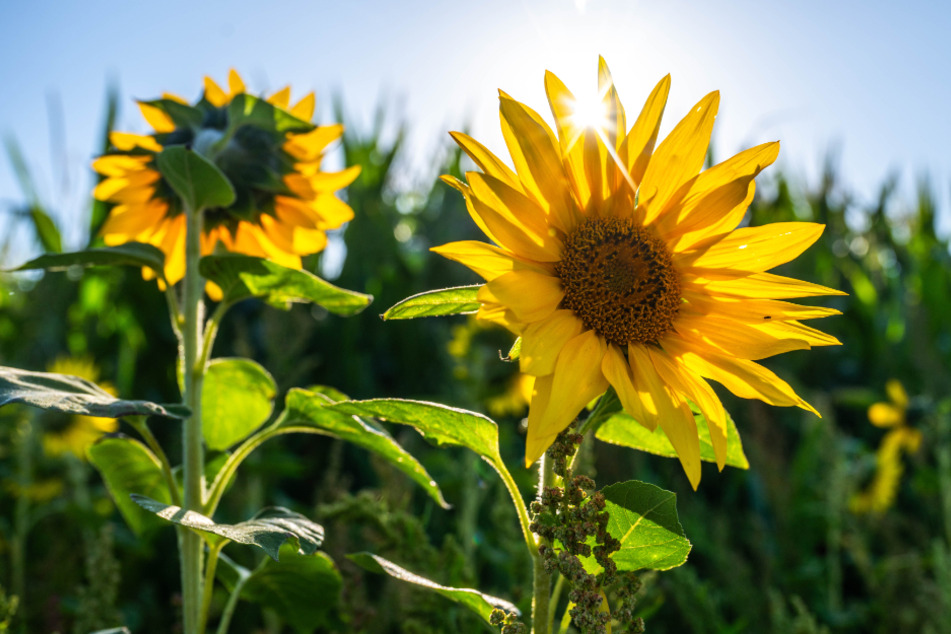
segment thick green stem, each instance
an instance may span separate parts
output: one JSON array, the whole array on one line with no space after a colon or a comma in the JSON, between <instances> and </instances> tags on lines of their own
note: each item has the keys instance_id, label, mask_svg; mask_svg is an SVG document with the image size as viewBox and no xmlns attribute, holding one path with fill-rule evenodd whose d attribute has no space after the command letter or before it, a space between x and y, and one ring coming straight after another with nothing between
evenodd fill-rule
<instances>
[{"instance_id":1,"label":"thick green stem","mask_svg":"<svg viewBox=\"0 0 951 634\"><path fill-rule=\"evenodd\" d=\"M184 403L192 411L183 428L183 458L184 506L186 510L202 511L204 488L203 475L204 461L202 439L201 394L204 371L204 363L199 363L202 347L202 297L204 282L198 270L200 255L200 240L202 229L202 209L186 209L187 226L186 233L186 267L184 281L184 320L182 349L184 378ZM183 611L185 634L201 634L202 568L203 549L201 539L197 533L189 530L181 530L180 538L183 596Z\"/></svg>"},{"instance_id":2,"label":"thick green stem","mask_svg":"<svg viewBox=\"0 0 951 634\"><path fill-rule=\"evenodd\" d=\"M208 556L206 565L201 612L200 630L205 631L208 618L213 591L214 582L218 560L222 549L228 542L228 540L222 540L209 548Z\"/></svg>"},{"instance_id":3,"label":"thick green stem","mask_svg":"<svg viewBox=\"0 0 951 634\"><path fill-rule=\"evenodd\" d=\"M549 619L551 584L551 575L545 569L542 557L536 554L533 560L534 575L533 580L532 629L532 634L549 634ZM554 485L555 476L552 461L548 459L547 455L543 455L539 463L539 488L538 493L539 499L544 491Z\"/></svg>"}]
</instances>

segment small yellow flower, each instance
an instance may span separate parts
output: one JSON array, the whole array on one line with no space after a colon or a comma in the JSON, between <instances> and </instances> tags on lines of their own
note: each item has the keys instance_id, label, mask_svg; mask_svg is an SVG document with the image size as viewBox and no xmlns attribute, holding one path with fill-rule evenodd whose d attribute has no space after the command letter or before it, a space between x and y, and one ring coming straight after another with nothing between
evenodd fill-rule
<instances>
[{"instance_id":1,"label":"small yellow flower","mask_svg":"<svg viewBox=\"0 0 951 634\"><path fill-rule=\"evenodd\" d=\"M59 456L70 453L81 459L85 459L87 448L105 434L117 431L118 423L115 419L80 415L68 416L65 423L61 428L45 430L42 437L43 450L50 456ZM51 372L76 376L96 383L104 390L113 396L117 395L115 388L107 383L99 383L99 370L91 360L66 357L62 357L53 362L47 370Z\"/></svg>"},{"instance_id":2,"label":"small yellow flower","mask_svg":"<svg viewBox=\"0 0 951 634\"><path fill-rule=\"evenodd\" d=\"M106 178L94 189L95 198L115 204L100 233L108 246L134 241L158 246L166 255L165 276L172 285L184 276L185 218L180 203L156 167L156 156L166 146L187 144L197 148L209 146L230 135L213 160L231 182L237 193L236 201L227 208L206 209L201 246L203 256L209 254L220 244L224 249L269 259L288 267L301 268L301 256L321 251L326 245L326 230L339 227L353 217L352 209L334 194L351 183L361 171L358 165L335 173L320 171L325 148L342 135L342 124L316 127L310 123L316 102L312 92L290 108L290 88L284 88L266 99L278 111L290 131L276 132L251 122L236 129L229 128L229 107L238 96L247 94L242 78L232 69L227 92L206 76L203 97L193 105L174 95L165 94L160 101L139 103L141 112L155 132L148 136L113 131L110 137L114 150L94 161L93 168Z\"/></svg>"},{"instance_id":3,"label":"small yellow flower","mask_svg":"<svg viewBox=\"0 0 951 634\"><path fill-rule=\"evenodd\" d=\"M871 405L868 411L869 422L878 427L890 428L889 432L884 436L876 453L876 470L871 482L866 490L854 496L850 501L850 509L856 513L882 513L893 505L904 467L902 460L902 453L912 454L918 451L922 438L921 432L907 425L907 411L909 403L907 392L899 381L892 379L887 382L886 389L890 403L880 402Z\"/></svg>"},{"instance_id":4,"label":"small yellow flower","mask_svg":"<svg viewBox=\"0 0 951 634\"><path fill-rule=\"evenodd\" d=\"M707 418L718 464L723 468L727 449L726 413L707 380L717 381L738 396L816 412L782 379L755 361L784 352L840 343L834 338L801 323L840 312L780 300L842 292L766 272L797 257L820 237L824 225L794 221L738 229L754 194L754 177L777 158L779 142L760 144L702 172L719 100L717 91L705 96L655 149L670 82L662 78L630 129L605 60L599 62L599 112L584 109L558 78L547 72L545 83L556 131L535 111L500 92L502 130L515 170L462 132L451 135L482 171L466 173L466 183L448 176L443 179L464 194L470 216L494 244L464 240L433 248L441 255L464 264L487 279L478 294L480 319L503 325L521 337L521 371L536 377L528 422L526 464L533 464L590 401L612 385L626 411L650 430L660 426L676 450L694 488L700 480L700 442L689 402L696 404Z\"/></svg>"}]
</instances>

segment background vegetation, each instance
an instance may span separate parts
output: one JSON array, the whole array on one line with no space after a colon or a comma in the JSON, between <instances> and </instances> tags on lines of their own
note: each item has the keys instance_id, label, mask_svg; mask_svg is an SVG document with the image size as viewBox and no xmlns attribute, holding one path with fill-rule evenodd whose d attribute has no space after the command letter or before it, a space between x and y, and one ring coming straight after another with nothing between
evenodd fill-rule
<instances>
[{"instance_id":1,"label":"background vegetation","mask_svg":"<svg viewBox=\"0 0 951 634\"><path fill-rule=\"evenodd\" d=\"M898 198L893 181L882 184L873 205L858 204L829 162L819 183L794 183L774 168L762 176L750 223L808 219L828 225L821 241L781 272L849 292L848 297L820 298L844 313L821 324L845 345L787 354L766 362L820 410L824 418L735 399L725 401L739 428L751 468L718 473L709 463L698 493L691 490L677 462L597 443L588 459L599 485L637 478L677 492L681 521L694 546L686 567L644 576L639 609L653 632L951 632L951 359L951 259L947 237L936 235L933 187L923 180L914 199ZM469 168L448 145L421 188L397 185L402 136L382 137L385 109L370 130L351 125L340 106L337 118L348 124L343 146L347 164L361 164L362 174L346 193L356 217L337 238L347 252L342 267L313 256L306 265L319 272L325 264L335 284L375 295L375 303L361 315L343 319L303 306L284 312L248 301L234 309L217 341L215 356L247 355L268 367L280 388L327 384L355 398L394 396L432 400L490 413L501 423L502 448L513 465L523 454L522 405L511 391L517 367L501 361L512 337L462 317L383 323L377 315L399 300L419 291L480 281L472 273L427 251L447 241L480 237L459 196L434 178ZM315 632L486 632L479 619L437 596L361 570L344 555L369 550L447 585L477 587L528 608L530 581L516 518L490 468L464 450L433 450L411 430L392 430L436 478L453 509L443 510L401 474L353 446L317 437L275 441L253 456L215 519L238 521L266 503L288 506L326 526L325 549L339 567L343 585L318 597L329 606ZM82 458L51 453L43 439L75 423L66 418L17 407L0 408L0 632L85 632L124 623L135 632L175 632L179 572L172 528L158 528L138 540L121 520L101 481ZM21 274L0 276L0 364L42 370L59 357L94 358L102 379L113 384L120 395L170 403L178 398L173 372L176 346L161 295L134 270L92 269L33 277ZM918 451L876 458L885 430L870 424L866 410L875 402L887 401L886 382L897 378L912 397L904 421L924 436ZM6 210L6 253L15 223L26 227L45 251L63 248L57 227L10 143L8 151L24 189L22 205ZM241 604L232 632L292 632L279 612ZM861 511L855 502L878 478L893 477L895 496L879 495L875 511ZM89 240L93 242L106 209L90 202ZM255 566L256 551L225 551L246 566ZM156 428L163 446L174 446L178 428ZM532 486L533 473L515 468L524 492Z\"/></svg>"}]
</instances>

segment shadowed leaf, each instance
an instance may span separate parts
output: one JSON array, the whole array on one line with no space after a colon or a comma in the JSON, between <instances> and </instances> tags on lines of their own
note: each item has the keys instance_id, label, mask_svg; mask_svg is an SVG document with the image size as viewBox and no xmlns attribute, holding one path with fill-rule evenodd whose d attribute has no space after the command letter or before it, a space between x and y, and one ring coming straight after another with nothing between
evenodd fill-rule
<instances>
[{"instance_id":1,"label":"shadowed leaf","mask_svg":"<svg viewBox=\"0 0 951 634\"><path fill-rule=\"evenodd\" d=\"M150 268L164 281L164 253L154 245L132 242L116 246L93 248L77 252L46 254L34 259L12 270L17 271L45 269L55 271L68 269L75 266L85 267L94 266L133 266Z\"/></svg>"},{"instance_id":2,"label":"shadowed leaf","mask_svg":"<svg viewBox=\"0 0 951 634\"><path fill-rule=\"evenodd\" d=\"M152 452L139 441L125 437L106 437L87 448L87 454L91 463L100 473L119 510L134 533L140 535L161 525L154 516L140 508L130 498L130 494L141 494L157 500L170 501L170 493L162 473L160 462Z\"/></svg>"},{"instance_id":3,"label":"shadowed leaf","mask_svg":"<svg viewBox=\"0 0 951 634\"><path fill-rule=\"evenodd\" d=\"M195 211L200 209L230 206L235 200L235 190L228 179L215 164L199 154L183 145L172 145L164 148L156 157L156 165L167 183L191 210Z\"/></svg>"}]
</instances>

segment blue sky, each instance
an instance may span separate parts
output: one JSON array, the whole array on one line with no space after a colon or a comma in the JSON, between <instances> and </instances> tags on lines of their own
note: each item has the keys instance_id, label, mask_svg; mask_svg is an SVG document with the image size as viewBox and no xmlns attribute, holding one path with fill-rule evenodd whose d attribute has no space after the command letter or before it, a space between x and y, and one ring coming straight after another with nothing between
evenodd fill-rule
<instances>
[{"instance_id":1,"label":"blue sky","mask_svg":"<svg viewBox=\"0 0 951 634\"><path fill-rule=\"evenodd\" d=\"M873 200L886 175L898 173L908 193L918 175L928 173L942 198L942 227L951 229L948 194L951 189L951 120L944 108L951 100L950 42L951 4L916 0L905 3L866 1L729 2L674 0L488 0L468 3L404 1L182 2L149 3L96 0L69 2L5 0L0 6L0 135L18 138L47 202L63 209L69 247L79 247L83 201L92 183L88 168L101 128L105 88L115 81L121 95L120 129L143 132L147 129L132 101L169 91L194 99L206 73L223 82L231 66L241 71L253 92L275 90L291 83L297 96L316 89L319 123L331 122L331 96L340 95L357 120L367 124L377 104L388 106L392 122L404 116L411 126L407 174L417 179L431 176L427 169L448 142L447 130L466 128L504 157L495 93L499 87L549 117L543 90L543 71L550 68L577 94L595 90L598 54L607 59L628 112L636 112L657 80L671 72L673 85L665 119L667 130L709 90L721 90L721 108L713 138L720 158L756 143L777 139L782 141L780 164L804 182L813 182L827 150L835 147L844 178L860 202ZM0 157L0 213L21 198L8 161ZM51 144L51 112L61 108L65 145Z\"/></svg>"}]
</instances>

